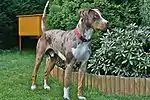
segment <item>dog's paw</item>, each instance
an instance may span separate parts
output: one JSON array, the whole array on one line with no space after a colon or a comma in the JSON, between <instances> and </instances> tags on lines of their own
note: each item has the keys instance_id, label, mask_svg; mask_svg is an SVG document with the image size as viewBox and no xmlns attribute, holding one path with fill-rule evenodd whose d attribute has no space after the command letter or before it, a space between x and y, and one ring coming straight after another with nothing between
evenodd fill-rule
<instances>
[{"instance_id":1,"label":"dog's paw","mask_svg":"<svg viewBox=\"0 0 150 100\"><path fill-rule=\"evenodd\" d=\"M36 89L36 85L32 85L31 88L31 90L35 90Z\"/></svg>"},{"instance_id":2,"label":"dog's paw","mask_svg":"<svg viewBox=\"0 0 150 100\"><path fill-rule=\"evenodd\" d=\"M67 87L64 87L64 95L63 96L64 100L70 100L69 93L69 87L65 88Z\"/></svg>"},{"instance_id":3,"label":"dog's paw","mask_svg":"<svg viewBox=\"0 0 150 100\"><path fill-rule=\"evenodd\" d=\"M44 85L44 89L49 90L50 90L50 87L48 85Z\"/></svg>"},{"instance_id":4,"label":"dog's paw","mask_svg":"<svg viewBox=\"0 0 150 100\"><path fill-rule=\"evenodd\" d=\"M65 98L63 99L65 100L69 100L71 99Z\"/></svg>"},{"instance_id":5,"label":"dog's paw","mask_svg":"<svg viewBox=\"0 0 150 100\"><path fill-rule=\"evenodd\" d=\"M81 100L86 100L86 97L82 96L78 96L78 99Z\"/></svg>"}]
</instances>

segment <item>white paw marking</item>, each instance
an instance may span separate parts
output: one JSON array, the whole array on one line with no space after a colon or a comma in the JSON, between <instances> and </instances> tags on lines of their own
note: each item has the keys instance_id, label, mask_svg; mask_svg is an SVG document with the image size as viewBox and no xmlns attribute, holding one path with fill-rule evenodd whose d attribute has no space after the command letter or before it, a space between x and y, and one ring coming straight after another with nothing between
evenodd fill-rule
<instances>
[{"instance_id":1,"label":"white paw marking","mask_svg":"<svg viewBox=\"0 0 150 100\"><path fill-rule=\"evenodd\" d=\"M86 97L80 96L78 96L78 99L81 100L86 100Z\"/></svg>"},{"instance_id":2,"label":"white paw marking","mask_svg":"<svg viewBox=\"0 0 150 100\"><path fill-rule=\"evenodd\" d=\"M46 80L44 80L44 89L50 90L50 88L47 84Z\"/></svg>"},{"instance_id":3,"label":"white paw marking","mask_svg":"<svg viewBox=\"0 0 150 100\"><path fill-rule=\"evenodd\" d=\"M32 85L31 88L31 90L35 90L36 89L36 85Z\"/></svg>"},{"instance_id":4,"label":"white paw marking","mask_svg":"<svg viewBox=\"0 0 150 100\"><path fill-rule=\"evenodd\" d=\"M48 85L44 85L44 89L49 90L50 90L50 87Z\"/></svg>"},{"instance_id":5,"label":"white paw marking","mask_svg":"<svg viewBox=\"0 0 150 100\"><path fill-rule=\"evenodd\" d=\"M66 99L70 100L69 93L69 87L65 88L64 86L64 97L63 95L64 99Z\"/></svg>"}]
</instances>

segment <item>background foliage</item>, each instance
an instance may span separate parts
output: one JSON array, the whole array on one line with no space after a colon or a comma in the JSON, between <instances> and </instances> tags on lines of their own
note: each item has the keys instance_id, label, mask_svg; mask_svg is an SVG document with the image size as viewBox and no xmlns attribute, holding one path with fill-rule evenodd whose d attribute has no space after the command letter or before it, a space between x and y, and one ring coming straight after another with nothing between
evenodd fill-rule
<instances>
[{"instance_id":1,"label":"background foliage","mask_svg":"<svg viewBox=\"0 0 150 100\"><path fill-rule=\"evenodd\" d=\"M130 1L132 0L123 0L119 2L116 1L118 0L112 0L114 1L108 0L64 0L60 1L58 0L54 0L51 2L50 11L48 17L48 28L57 28L66 29L70 29L74 28L77 23L78 19L79 19L78 16L79 13L78 12L80 8L98 8L103 14L104 18L106 18L110 23L110 27L120 27L124 28L125 26L130 24L131 23L136 23L138 26L141 22L139 15L139 7L138 0Z\"/></svg>"},{"instance_id":2,"label":"background foliage","mask_svg":"<svg viewBox=\"0 0 150 100\"><path fill-rule=\"evenodd\" d=\"M150 74L149 65L149 53L150 47L149 28L146 27L150 25L150 0L49 0L51 1L47 20L48 26L47 28L57 28L65 30L75 28L76 25L79 18L79 8L98 8L102 13L104 18L108 20L110 23L111 33L112 34L102 32L96 29L92 41L92 48L93 54L91 58L88 71L92 73L99 74L111 74L127 76L142 76ZM17 45L17 36L18 38L17 32L18 28L17 27L17 15L26 14L33 14L42 13L47 0L1 0L0 3L0 49L12 47ZM144 27L138 27L142 25L146 26ZM130 24L134 22L136 24ZM128 26L130 27L125 27Z\"/></svg>"},{"instance_id":3,"label":"background foliage","mask_svg":"<svg viewBox=\"0 0 150 100\"><path fill-rule=\"evenodd\" d=\"M96 8L100 9L106 19L110 21L110 26L113 27L124 27L129 24L132 23L137 23L138 26L140 23L138 0L133 0L135 1L129 0L80 0L50 0L51 2L49 14L48 19L48 28L53 28L70 29L74 28L76 26L78 19L78 12L80 8L84 8L88 7L89 8ZM1 0L0 3L0 48L5 48L15 46L17 42L17 15L26 14L31 14L42 13L44 7L47 0Z\"/></svg>"},{"instance_id":4,"label":"background foliage","mask_svg":"<svg viewBox=\"0 0 150 100\"><path fill-rule=\"evenodd\" d=\"M150 26L150 0L140 0L140 6L141 6L140 10L140 14L142 18L142 23L143 25L147 25Z\"/></svg>"}]
</instances>

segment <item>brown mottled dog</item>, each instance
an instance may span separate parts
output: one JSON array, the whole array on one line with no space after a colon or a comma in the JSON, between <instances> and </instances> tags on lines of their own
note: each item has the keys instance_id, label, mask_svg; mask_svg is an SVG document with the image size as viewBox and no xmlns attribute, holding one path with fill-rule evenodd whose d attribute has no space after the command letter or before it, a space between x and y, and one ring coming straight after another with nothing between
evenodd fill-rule
<instances>
[{"instance_id":1,"label":"brown mottled dog","mask_svg":"<svg viewBox=\"0 0 150 100\"><path fill-rule=\"evenodd\" d=\"M48 7L49 1L48 1L45 7L43 14L42 20L42 24L41 26L43 34L42 35L38 41L36 51L36 56L35 65L33 73L32 84L31 88L32 90L36 89L36 77L39 66L42 60L44 54L47 52L49 53L49 57L46 60L46 66L44 82L44 88L46 89L50 89L50 87L48 85L48 77L56 62L57 57L59 57L63 60L65 61L65 67L64 86L64 99L69 100L70 100L69 93L69 89L71 74L73 66L76 62L80 62L81 64L79 69L78 82L78 98L81 99L85 100L86 99L83 95L82 90L82 85L84 78L84 73L86 72L86 68L87 62L90 56L91 52L90 45L90 41L92 34L93 29L106 29L107 25L108 25L108 21L104 19L101 15L100 11L97 9L81 9L80 12L80 18L78 23L75 29L70 31L66 31L55 29L46 31L46 20L45 22L46 17L45 12L46 14L46 8Z\"/></svg>"}]
</instances>

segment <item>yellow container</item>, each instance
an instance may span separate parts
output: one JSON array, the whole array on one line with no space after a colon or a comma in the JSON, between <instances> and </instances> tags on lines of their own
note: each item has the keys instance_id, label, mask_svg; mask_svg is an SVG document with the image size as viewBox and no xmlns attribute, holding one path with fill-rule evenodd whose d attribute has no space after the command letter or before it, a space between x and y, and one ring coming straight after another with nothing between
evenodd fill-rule
<instances>
[{"instance_id":1,"label":"yellow container","mask_svg":"<svg viewBox=\"0 0 150 100\"><path fill-rule=\"evenodd\" d=\"M19 27L18 25L19 29L19 36L38 36L39 37L40 36L42 32L41 31L41 22L42 14L35 14L31 15L20 15L16 17L18 17L18 21Z\"/></svg>"}]
</instances>

